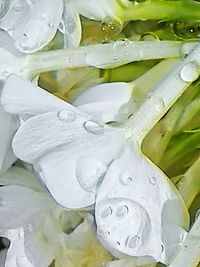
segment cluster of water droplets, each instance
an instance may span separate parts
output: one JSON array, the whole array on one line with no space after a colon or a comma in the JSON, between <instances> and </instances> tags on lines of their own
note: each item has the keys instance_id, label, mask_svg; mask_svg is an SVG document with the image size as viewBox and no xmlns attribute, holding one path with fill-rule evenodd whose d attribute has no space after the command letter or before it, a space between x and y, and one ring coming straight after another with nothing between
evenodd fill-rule
<instances>
[{"instance_id":1,"label":"cluster of water droplets","mask_svg":"<svg viewBox=\"0 0 200 267\"><path fill-rule=\"evenodd\" d=\"M144 208L137 203L128 199L123 199L113 198L100 202L98 205L98 211L96 211L97 225L97 230L100 240L103 244L107 244L106 247L111 247L118 250L122 253L132 256L134 256L134 253L143 246L148 239L151 231L151 223L148 215Z\"/></svg>"}]
</instances>

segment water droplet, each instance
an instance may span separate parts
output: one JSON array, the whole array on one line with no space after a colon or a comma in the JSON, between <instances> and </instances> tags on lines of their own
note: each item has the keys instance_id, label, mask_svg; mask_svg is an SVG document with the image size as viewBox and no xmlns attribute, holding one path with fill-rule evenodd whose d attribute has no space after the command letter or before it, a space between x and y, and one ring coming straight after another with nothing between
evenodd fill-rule
<instances>
[{"instance_id":1,"label":"water droplet","mask_svg":"<svg viewBox=\"0 0 200 267\"><path fill-rule=\"evenodd\" d=\"M23 228L20 228L18 234L18 238L22 240L24 239L24 232Z\"/></svg>"},{"instance_id":2,"label":"water droplet","mask_svg":"<svg viewBox=\"0 0 200 267\"><path fill-rule=\"evenodd\" d=\"M149 177L149 181L152 185L156 185L156 178L154 176L150 176L152 177Z\"/></svg>"},{"instance_id":3,"label":"water droplet","mask_svg":"<svg viewBox=\"0 0 200 267\"><path fill-rule=\"evenodd\" d=\"M101 216L103 219L111 215L113 211L111 207L106 208L108 209L103 210L103 213L102 211Z\"/></svg>"},{"instance_id":4,"label":"water droplet","mask_svg":"<svg viewBox=\"0 0 200 267\"><path fill-rule=\"evenodd\" d=\"M113 60L115 61L119 58L117 56L113 56Z\"/></svg>"},{"instance_id":5,"label":"water droplet","mask_svg":"<svg viewBox=\"0 0 200 267\"><path fill-rule=\"evenodd\" d=\"M124 185L130 185L133 181L132 175L131 177L128 173L123 173L119 176L121 177L119 178L121 183Z\"/></svg>"},{"instance_id":6,"label":"water droplet","mask_svg":"<svg viewBox=\"0 0 200 267\"><path fill-rule=\"evenodd\" d=\"M51 28L55 27L54 26L54 23L52 22L51 22L47 25Z\"/></svg>"},{"instance_id":7,"label":"water droplet","mask_svg":"<svg viewBox=\"0 0 200 267\"><path fill-rule=\"evenodd\" d=\"M192 82L198 79L199 75L199 73L198 73L196 64L192 62L187 63L185 66L182 67L180 74L181 79L186 82Z\"/></svg>"},{"instance_id":8,"label":"water droplet","mask_svg":"<svg viewBox=\"0 0 200 267\"><path fill-rule=\"evenodd\" d=\"M76 115L74 111L68 110L64 110L59 112L58 113L58 118L62 121L71 122L76 120Z\"/></svg>"},{"instance_id":9,"label":"water droplet","mask_svg":"<svg viewBox=\"0 0 200 267\"><path fill-rule=\"evenodd\" d=\"M68 62L73 62L73 59L72 58L68 58Z\"/></svg>"},{"instance_id":10,"label":"water droplet","mask_svg":"<svg viewBox=\"0 0 200 267\"><path fill-rule=\"evenodd\" d=\"M28 48L29 44L29 37L24 33L20 39L18 40L16 45L19 49L22 48Z\"/></svg>"},{"instance_id":11,"label":"water droplet","mask_svg":"<svg viewBox=\"0 0 200 267\"><path fill-rule=\"evenodd\" d=\"M17 5L13 6L13 10L17 12L21 12L23 8L23 5L19 4L15 4Z\"/></svg>"},{"instance_id":12,"label":"water droplet","mask_svg":"<svg viewBox=\"0 0 200 267\"><path fill-rule=\"evenodd\" d=\"M84 157L82 157L77 160L76 174L78 181L82 188L83 188L87 191L92 192L96 192L98 184L101 183L105 173L107 169L103 162L100 160L92 157L86 156Z\"/></svg>"},{"instance_id":13,"label":"water droplet","mask_svg":"<svg viewBox=\"0 0 200 267\"><path fill-rule=\"evenodd\" d=\"M91 133L96 134L102 134L104 131L104 127L102 123L98 121L90 120L89 120L85 122L84 123L83 125L86 130Z\"/></svg>"},{"instance_id":14,"label":"water droplet","mask_svg":"<svg viewBox=\"0 0 200 267\"><path fill-rule=\"evenodd\" d=\"M136 235L132 237L128 237L127 244L127 246L131 249L138 248L139 247L141 242L140 241L140 237Z\"/></svg>"},{"instance_id":15,"label":"water droplet","mask_svg":"<svg viewBox=\"0 0 200 267\"><path fill-rule=\"evenodd\" d=\"M120 207L119 207L116 212L116 215L117 219L121 219L126 218L124 217L128 214L129 210L127 206L125 205Z\"/></svg>"}]
</instances>

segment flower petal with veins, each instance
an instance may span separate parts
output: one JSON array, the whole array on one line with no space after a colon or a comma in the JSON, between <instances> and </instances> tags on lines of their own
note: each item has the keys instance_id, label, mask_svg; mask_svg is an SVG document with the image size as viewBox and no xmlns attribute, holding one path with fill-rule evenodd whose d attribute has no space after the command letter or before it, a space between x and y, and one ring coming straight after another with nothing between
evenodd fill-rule
<instances>
[{"instance_id":1,"label":"flower petal with veins","mask_svg":"<svg viewBox=\"0 0 200 267\"><path fill-rule=\"evenodd\" d=\"M107 83L94 86L86 90L77 97L73 104L82 110L102 120L104 123L116 121L123 120L128 118L129 112L128 104L131 99L132 93L132 87L130 84L123 82L116 82L114 83Z\"/></svg>"}]
</instances>

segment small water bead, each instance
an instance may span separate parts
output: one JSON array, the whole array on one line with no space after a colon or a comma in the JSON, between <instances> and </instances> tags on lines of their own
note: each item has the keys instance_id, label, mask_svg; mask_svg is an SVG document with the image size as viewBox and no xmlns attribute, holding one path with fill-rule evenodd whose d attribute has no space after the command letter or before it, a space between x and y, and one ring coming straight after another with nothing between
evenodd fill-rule
<instances>
[{"instance_id":1,"label":"small water bead","mask_svg":"<svg viewBox=\"0 0 200 267\"><path fill-rule=\"evenodd\" d=\"M115 216L116 214L117 219L121 219L126 218L124 217L128 214L129 210L127 206L125 205L120 207L117 209Z\"/></svg>"},{"instance_id":2,"label":"small water bead","mask_svg":"<svg viewBox=\"0 0 200 267\"><path fill-rule=\"evenodd\" d=\"M128 237L127 242L126 242L128 247L131 249L135 249L139 247L141 243L140 238L139 236L135 235L136 236Z\"/></svg>"},{"instance_id":3,"label":"small water bead","mask_svg":"<svg viewBox=\"0 0 200 267\"><path fill-rule=\"evenodd\" d=\"M156 185L156 178L154 176L150 176L149 178L149 182L153 185Z\"/></svg>"},{"instance_id":4,"label":"small water bead","mask_svg":"<svg viewBox=\"0 0 200 267\"><path fill-rule=\"evenodd\" d=\"M190 62L188 63L184 66L182 68L180 74L181 79L186 82L193 82L198 79L199 75L197 68L197 66L194 62Z\"/></svg>"},{"instance_id":5,"label":"small water bead","mask_svg":"<svg viewBox=\"0 0 200 267\"><path fill-rule=\"evenodd\" d=\"M89 120L85 122L84 123L83 125L86 131L94 134L102 134L104 131L104 127L102 123L98 121L93 120Z\"/></svg>"},{"instance_id":6,"label":"small water bead","mask_svg":"<svg viewBox=\"0 0 200 267\"><path fill-rule=\"evenodd\" d=\"M58 113L58 118L62 121L68 122L72 122L76 120L76 115L74 111L68 110L63 110L59 112Z\"/></svg>"},{"instance_id":7,"label":"small water bead","mask_svg":"<svg viewBox=\"0 0 200 267\"><path fill-rule=\"evenodd\" d=\"M54 23L52 22L51 22L48 24L49 28L53 28L54 27Z\"/></svg>"},{"instance_id":8,"label":"small water bead","mask_svg":"<svg viewBox=\"0 0 200 267\"><path fill-rule=\"evenodd\" d=\"M106 218L111 215L113 211L111 207L106 208L108 209L103 210L103 213L102 211L101 216L103 219Z\"/></svg>"},{"instance_id":9,"label":"small water bead","mask_svg":"<svg viewBox=\"0 0 200 267\"><path fill-rule=\"evenodd\" d=\"M20 4L17 4L13 6L13 10L16 12L21 12L23 8L23 5L19 3Z\"/></svg>"},{"instance_id":10,"label":"small water bead","mask_svg":"<svg viewBox=\"0 0 200 267\"><path fill-rule=\"evenodd\" d=\"M120 176L120 178L119 178L121 183L124 185L130 185L133 181L133 177L126 173L122 173Z\"/></svg>"}]
</instances>

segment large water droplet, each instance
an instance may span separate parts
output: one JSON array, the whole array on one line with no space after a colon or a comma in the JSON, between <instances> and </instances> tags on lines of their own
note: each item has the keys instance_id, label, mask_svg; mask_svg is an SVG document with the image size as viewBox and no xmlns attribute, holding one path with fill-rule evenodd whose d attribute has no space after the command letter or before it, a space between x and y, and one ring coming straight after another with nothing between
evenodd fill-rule
<instances>
[{"instance_id":1,"label":"large water droplet","mask_svg":"<svg viewBox=\"0 0 200 267\"><path fill-rule=\"evenodd\" d=\"M95 158L87 156L80 158L77 161L76 174L78 181L82 188L83 188L87 191L92 192L96 192L98 184L102 181L104 175L107 169L103 162Z\"/></svg>"},{"instance_id":2,"label":"large water droplet","mask_svg":"<svg viewBox=\"0 0 200 267\"><path fill-rule=\"evenodd\" d=\"M63 121L70 122L75 121L76 119L76 115L73 111L69 110L62 110L64 111L60 111L58 114L58 118Z\"/></svg>"},{"instance_id":3,"label":"large water droplet","mask_svg":"<svg viewBox=\"0 0 200 267\"><path fill-rule=\"evenodd\" d=\"M83 125L86 130L91 133L96 134L102 134L104 131L104 127L102 123L98 121L93 120L89 120L85 122L84 123Z\"/></svg>"},{"instance_id":4,"label":"large water droplet","mask_svg":"<svg viewBox=\"0 0 200 267\"><path fill-rule=\"evenodd\" d=\"M196 64L192 62L187 63L186 65L182 67L180 74L181 79L186 82L192 82L198 79L199 75Z\"/></svg>"},{"instance_id":5,"label":"large water droplet","mask_svg":"<svg viewBox=\"0 0 200 267\"><path fill-rule=\"evenodd\" d=\"M133 181L133 177L127 173L125 172L121 174L119 180L120 178L120 182L124 185L130 185Z\"/></svg>"}]
</instances>

